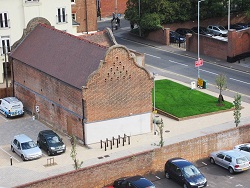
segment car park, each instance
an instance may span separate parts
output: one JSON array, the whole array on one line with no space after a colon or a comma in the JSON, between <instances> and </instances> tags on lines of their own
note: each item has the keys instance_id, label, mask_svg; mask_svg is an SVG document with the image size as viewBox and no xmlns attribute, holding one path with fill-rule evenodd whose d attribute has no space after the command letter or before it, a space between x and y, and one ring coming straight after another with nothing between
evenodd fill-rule
<instances>
[{"instance_id":1,"label":"car park","mask_svg":"<svg viewBox=\"0 0 250 188\"><path fill-rule=\"evenodd\" d=\"M150 181L144 177L139 175L136 176L128 177L121 178L117 180L114 181L113 187L116 188L155 188L155 185Z\"/></svg>"},{"instance_id":2,"label":"car park","mask_svg":"<svg viewBox=\"0 0 250 188\"><path fill-rule=\"evenodd\" d=\"M187 35L185 34L191 33L192 35L193 31L191 29L185 28L177 28L176 31L178 33L182 36L184 37Z\"/></svg>"},{"instance_id":3,"label":"car park","mask_svg":"<svg viewBox=\"0 0 250 188\"><path fill-rule=\"evenodd\" d=\"M227 37L228 31L229 30L226 30L223 26L217 25L209 25L207 28L208 30L212 32L215 36L220 36Z\"/></svg>"},{"instance_id":4,"label":"car park","mask_svg":"<svg viewBox=\"0 0 250 188\"><path fill-rule=\"evenodd\" d=\"M66 151L66 147L61 138L52 130L42 130L44 131L40 131L37 138L37 145L42 149L47 152L47 153L49 156L52 155L64 153Z\"/></svg>"},{"instance_id":5,"label":"car park","mask_svg":"<svg viewBox=\"0 0 250 188\"><path fill-rule=\"evenodd\" d=\"M200 187L206 187L207 185L207 181L203 174L195 167L195 165L188 161L182 158L171 158L173 159L169 159L165 164L165 168L164 173L165 171L165 176L167 179L171 179L170 178L174 180L180 184L185 188Z\"/></svg>"},{"instance_id":6,"label":"car park","mask_svg":"<svg viewBox=\"0 0 250 188\"><path fill-rule=\"evenodd\" d=\"M42 152L35 142L30 138L24 134L22 134L14 136L14 138L11 143L11 151L14 152L21 157L23 161L27 160L31 160L36 159L42 157Z\"/></svg>"},{"instance_id":7,"label":"car park","mask_svg":"<svg viewBox=\"0 0 250 188\"><path fill-rule=\"evenodd\" d=\"M212 152L210 155L210 161L212 164L216 164L228 170L229 170L230 173L233 174L237 172L242 172L248 170L250 167L250 163L248 159L247 159L245 155L237 151L233 150L228 150L230 151L220 151Z\"/></svg>"},{"instance_id":8,"label":"car park","mask_svg":"<svg viewBox=\"0 0 250 188\"><path fill-rule=\"evenodd\" d=\"M173 43L184 43L186 41L185 37L184 37L178 33L174 31L170 31L170 42Z\"/></svg>"},{"instance_id":9,"label":"car park","mask_svg":"<svg viewBox=\"0 0 250 188\"><path fill-rule=\"evenodd\" d=\"M199 31L201 35L209 36L213 36L213 33L208 30L208 29L204 27L200 27L200 30ZM198 33L198 27L194 27L191 29L194 33Z\"/></svg>"},{"instance_id":10,"label":"car park","mask_svg":"<svg viewBox=\"0 0 250 188\"><path fill-rule=\"evenodd\" d=\"M23 106L22 102L15 97L6 97L1 99L0 100L0 112L8 118L8 117L12 117L21 116L24 114Z\"/></svg>"},{"instance_id":11,"label":"car park","mask_svg":"<svg viewBox=\"0 0 250 188\"><path fill-rule=\"evenodd\" d=\"M250 162L250 143L243 143L245 144L240 144L235 146L234 149L235 150L240 152L245 155L248 159Z\"/></svg>"}]
</instances>

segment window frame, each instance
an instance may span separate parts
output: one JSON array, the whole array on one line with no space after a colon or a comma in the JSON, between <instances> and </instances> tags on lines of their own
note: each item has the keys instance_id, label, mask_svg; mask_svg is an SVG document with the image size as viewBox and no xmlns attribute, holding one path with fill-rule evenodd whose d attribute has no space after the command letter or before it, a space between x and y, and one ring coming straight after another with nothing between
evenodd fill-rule
<instances>
[{"instance_id":1,"label":"window frame","mask_svg":"<svg viewBox=\"0 0 250 188\"><path fill-rule=\"evenodd\" d=\"M60 7L58 8L57 9L57 17L56 15L57 19L57 23L60 24L67 23L67 17L66 8L64 7Z\"/></svg>"},{"instance_id":2,"label":"window frame","mask_svg":"<svg viewBox=\"0 0 250 188\"><path fill-rule=\"evenodd\" d=\"M0 45L1 49L2 47L1 51L1 55L5 55L4 51L4 47L6 44L7 48L7 52L8 54L11 50L11 44L10 37L8 36L1 36L0 39L1 40ZM5 43L5 45L2 44Z\"/></svg>"},{"instance_id":3,"label":"window frame","mask_svg":"<svg viewBox=\"0 0 250 188\"><path fill-rule=\"evenodd\" d=\"M0 29L10 28L10 22L9 24L10 21L8 12L0 12Z\"/></svg>"}]
</instances>

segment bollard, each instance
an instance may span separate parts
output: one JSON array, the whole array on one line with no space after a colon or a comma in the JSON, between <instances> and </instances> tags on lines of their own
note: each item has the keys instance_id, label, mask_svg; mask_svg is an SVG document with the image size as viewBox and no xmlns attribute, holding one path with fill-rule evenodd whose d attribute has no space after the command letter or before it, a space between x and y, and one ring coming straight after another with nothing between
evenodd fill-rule
<instances>
[{"instance_id":1,"label":"bollard","mask_svg":"<svg viewBox=\"0 0 250 188\"><path fill-rule=\"evenodd\" d=\"M13 159L11 155L10 158L10 163L12 167L12 159Z\"/></svg>"},{"instance_id":2,"label":"bollard","mask_svg":"<svg viewBox=\"0 0 250 188\"><path fill-rule=\"evenodd\" d=\"M107 146L105 141L105 152L107 150Z\"/></svg>"},{"instance_id":3,"label":"bollard","mask_svg":"<svg viewBox=\"0 0 250 188\"><path fill-rule=\"evenodd\" d=\"M117 143L117 149L118 147L118 139L116 139Z\"/></svg>"},{"instance_id":4,"label":"bollard","mask_svg":"<svg viewBox=\"0 0 250 188\"><path fill-rule=\"evenodd\" d=\"M110 140L110 148L112 151L112 140Z\"/></svg>"},{"instance_id":5,"label":"bollard","mask_svg":"<svg viewBox=\"0 0 250 188\"><path fill-rule=\"evenodd\" d=\"M115 138L113 136L112 138L113 144L114 146L114 142Z\"/></svg>"},{"instance_id":6,"label":"bollard","mask_svg":"<svg viewBox=\"0 0 250 188\"><path fill-rule=\"evenodd\" d=\"M130 136L128 136L128 145L130 145Z\"/></svg>"},{"instance_id":7,"label":"bollard","mask_svg":"<svg viewBox=\"0 0 250 188\"><path fill-rule=\"evenodd\" d=\"M125 138L123 136L122 140L123 138L123 145L124 147Z\"/></svg>"},{"instance_id":8,"label":"bollard","mask_svg":"<svg viewBox=\"0 0 250 188\"><path fill-rule=\"evenodd\" d=\"M106 138L106 143L108 148L108 138Z\"/></svg>"},{"instance_id":9,"label":"bollard","mask_svg":"<svg viewBox=\"0 0 250 188\"><path fill-rule=\"evenodd\" d=\"M120 138L121 138L119 134L118 136L119 142L120 145Z\"/></svg>"},{"instance_id":10,"label":"bollard","mask_svg":"<svg viewBox=\"0 0 250 188\"><path fill-rule=\"evenodd\" d=\"M124 142L126 142L126 134L124 134Z\"/></svg>"},{"instance_id":11,"label":"bollard","mask_svg":"<svg viewBox=\"0 0 250 188\"><path fill-rule=\"evenodd\" d=\"M102 140L100 140L101 146L101 150L102 148Z\"/></svg>"}]
</instances>

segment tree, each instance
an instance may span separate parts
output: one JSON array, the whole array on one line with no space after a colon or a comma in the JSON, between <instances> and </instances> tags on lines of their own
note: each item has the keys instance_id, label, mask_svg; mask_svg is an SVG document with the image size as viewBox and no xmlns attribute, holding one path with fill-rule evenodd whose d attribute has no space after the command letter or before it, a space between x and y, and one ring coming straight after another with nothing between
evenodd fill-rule
<instances>
[{"instance_id":1,"label":"tree","mask_svg":"<svg viewBox=\"0 0 250 188\"><path fill-rule=\"evenodd\" d=\"M222 105L222 103L224 100L223 96L222 95L222 91L227 89L227 78L225 74L221 73L217 76L215 81L217 86L220 91L219 97L218 99L219 105Z\"/></svg>"},{"instance_id":2,"label":"tree","mask_svg":"<svg viewBox=\"0 0 250 188\"><path fill-rule=\"evenodd\" d=\"M162 147L164 146L163 132L164 128L164 124L162 118L161 120L157 120L156 123L156 124L159 129L160 139L159 146Z\"/></svg>"},{"instance_id":3,"label":"tree","mask_svg":"<svg viewBox=\"0 0 250 188\"><path fill-rule=\"evenodd\" d=\"M71 141L72 148L71 149L71 153L70 155L74 162L74 166L75 170L79 169L79 167L80 169L83 163L83 161L79 162L79 160L75 157L77 157L76 146L76 140L75 136L72 136Z\"/></svg>"},{"instance_id":4,"label":"tree","mask_svg":"<svg viewBox=\"0 0 250 188\"><path fill-rule=\"evenodd\" d=\"M240 114L241 106L241 95L237 94L234 98L233 105L234 103L235 110L234 108L234 113L233 113L235 121L234 121L236 125L236 128L239 124L240 122L241 112Z\"/></svg>"}]
</instances>

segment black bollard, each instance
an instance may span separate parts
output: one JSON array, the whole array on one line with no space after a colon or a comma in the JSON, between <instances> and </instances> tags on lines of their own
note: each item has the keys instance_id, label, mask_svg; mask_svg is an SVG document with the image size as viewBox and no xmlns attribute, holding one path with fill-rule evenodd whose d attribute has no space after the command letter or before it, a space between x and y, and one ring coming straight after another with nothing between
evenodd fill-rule
<instances>
[{"instance_id":1,"label":"black bollard","mask_svg":"<svg viewBox=\"0 0 250 188\"><path fill-rule=\"evenodd\" d=\"M100 140L101 146L101 150L102 148L102 140Z\"/></svg>"},{"instance_id":2,"label":"black bollard","mask_svg":"<svg viewBox=\"0 0 250 188\"><path fill-rule=\"evenodd\" d=\"M118 139L116 139L117 143L117 149L118 147Z\"/></svg>"},{"instance_id":3,"label":"black bollard","mask_svg":"<svg viewBox=\"0 0 250 188\"><path fill-rule=\"evenodd\" d=\"M130 146L130 136L128 136L128 143Z\"/></svg>"},{"instance_id":4,"label":"black bollard","mask_svg":"<svg viewBox=\"0 0 250 188\"><path fill-rule=\"evenodd\" d=\"M107 150L107 146L105 141L105 152Z\"/></svg>"},{"instance_id":5,"label":"black bollard","mask_svg":"<svg viewBox=\"0 0 250 188\"><path fill-rule=\"evenodd\" d=\"M112 140L110 140L110 148L112 151Z\"/></svg>"},{"instance_id":6,"label":"black bollard","mask_svg":"<svg viewBox=\"0 0 250 188\"><path fill-rule=\"evenodd\" d=\"M12 167L12 156L10 156L10 163Z\"/></svg>"},{"instance_id":7,"label":"black bollard","mask_svg":"<svg viewBox=\"0 0 250 188\"><path fill-rule=\"evenodd\" d=\"M114 141L115 139L116 138L112 137L112 142L114 146Z\"/></svg>"},{"instance_id":8,"label":"black bollard","mask_svg":"<svg viewBox=\"0 0 250 188\"><path fill-rule=\"evenodd\" d=\"M108 138L106 138L106 143L108 148Z\"/></svg>"}]
</instances>

